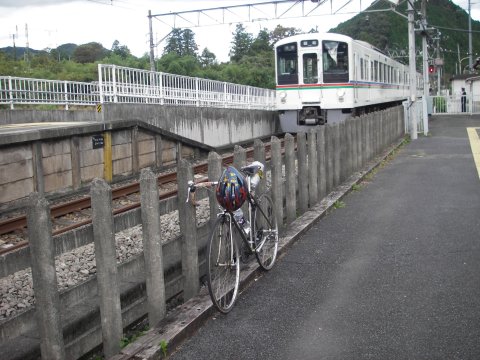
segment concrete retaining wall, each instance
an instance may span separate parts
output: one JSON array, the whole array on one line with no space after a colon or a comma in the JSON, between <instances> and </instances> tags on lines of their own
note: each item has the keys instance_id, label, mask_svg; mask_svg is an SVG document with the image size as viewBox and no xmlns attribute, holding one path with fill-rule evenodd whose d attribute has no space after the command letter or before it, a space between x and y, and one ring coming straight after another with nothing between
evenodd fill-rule
<instances>
[{"instance_id":1,"label":"concrete retaining wall","mask_svg":"<svg viewBox=\"0 0 480 360\"><path fill-rule=\"evenodd\" d=\"M51 195L55 193L81 189L96 177L103 179L107 165L111 168L113 181L136 175L142 168L149 167L158 169L175 164L179 157L192 158L197 154L210 150L211 148L199 143L136 121L110 122L105 132L103 124L97 124L68 129L62 132L57 128L51 131L44 130L34 133L30 138L25 134L4 135L0 147L0 209L6 207L13 201L21 200L34 191ZM107 147L94 148L93 136L104 136L106 132L111 133L112 143L111 150ZM105 156L106 152L111 152L111 164L105 164Z\"/></svg>"},{"instance_id":2,"label":"concrete retaining wall","mask_svg":"<svg viewBox=\"0 0 480 360\"><path fill-rule=\"evenodd\" d=\"M273 111L238 109L208 108L158 105L134 104L119 104L109 103L102 105L102 113L97 113L93 107L89 110L52 110L48 111L34 110L0 110L0 125L45 122L76 122L80 121L103 122L140 120L164 130L213 147L222 147L272 135L280 131L277 113Z\"/></svg>"}]
</instances>

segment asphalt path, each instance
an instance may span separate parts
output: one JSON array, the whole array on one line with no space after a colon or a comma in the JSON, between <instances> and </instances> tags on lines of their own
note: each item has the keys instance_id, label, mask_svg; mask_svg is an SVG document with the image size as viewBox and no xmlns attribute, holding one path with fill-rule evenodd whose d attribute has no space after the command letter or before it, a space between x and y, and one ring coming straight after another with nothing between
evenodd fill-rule
<instances>
[{"instance_id":1,"label":"asphalt path","mask_svg":"<svg viewBox=\"0 0 480 360\"><path fill-rule=\"evenodd\" d=\"M456 359L480 359L480 183L467 136L466 127L480 127L480 119L466 115L454 117L437 117L431 120L431 136L421 137L407 145L385 166L378 170L372 179L344 198L345 207L335 210L321 220L287 251L272 270L257 279L240 295L234 309L226 316L218 314L211 318L169 358L174 359Z\"/></svg>"}]
</instances>

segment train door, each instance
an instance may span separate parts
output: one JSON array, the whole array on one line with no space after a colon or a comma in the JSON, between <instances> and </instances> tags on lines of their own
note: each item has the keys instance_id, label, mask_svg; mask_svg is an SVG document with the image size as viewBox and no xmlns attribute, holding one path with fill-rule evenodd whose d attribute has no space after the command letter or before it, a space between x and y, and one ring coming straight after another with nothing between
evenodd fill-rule
<instances>
[{"instance_id":1,"label":"train door","mask_svg":"<svg viewBox=\"0 0 480 360\"><path fill-rule=\"evenodd\" d=\"M312 104L313 103L319 103L321 99L321 92L318 85L319 80L318 73L318 52L309 52L307 53L303 53L301 57L302 67L302 72L301 73L304 91L301 91L302 103Z\"/></svg>"},{"instance_id":2,"label":"train door","mask_svg":"<svg viewBox=\"0 0 480 360\"><path fill-rule=\"evenodd\" d=\"M358 99L358 91L359 71L359 58L357 53L354 53L354 60L353 73L354 97L354 102L357 103Z\"/></svg>"}]
</instances>

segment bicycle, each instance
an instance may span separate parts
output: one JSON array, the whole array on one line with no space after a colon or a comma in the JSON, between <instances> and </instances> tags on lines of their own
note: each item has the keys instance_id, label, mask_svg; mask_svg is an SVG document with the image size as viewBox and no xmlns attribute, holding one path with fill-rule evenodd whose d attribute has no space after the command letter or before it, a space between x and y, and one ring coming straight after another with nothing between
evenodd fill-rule
<instances>
[{"instance_id":1,"label":"bicycle","mask_svg":"<svg viewBox=\"0 0 480 360\"><path fill-rule=\"evenodd\" d=\"M263 164L255 162L240 169L246 180L248 189L246 201L248 205L248 218L247 223L238 211L229 211L219 206L221 210L212 229L207 248L207 283L210 296L215 307L221 312L225 314L231 310L236 300L238 294L240 274L240 261L242 257L239 251L238 244L234 236L235 229L242 240L247 253L243 255L254 254L261 268L269 271L275 263L278 249L278 223L276 218L272 199L265 193L257 197L254 190L263 172ZM188 181L187 202L191 201L195 206L195 190L202 187L209 188L218 185L218 181L211 181L196 183ZM247 224L251 224L250 229Z\"/></svg>"}]
</instances>

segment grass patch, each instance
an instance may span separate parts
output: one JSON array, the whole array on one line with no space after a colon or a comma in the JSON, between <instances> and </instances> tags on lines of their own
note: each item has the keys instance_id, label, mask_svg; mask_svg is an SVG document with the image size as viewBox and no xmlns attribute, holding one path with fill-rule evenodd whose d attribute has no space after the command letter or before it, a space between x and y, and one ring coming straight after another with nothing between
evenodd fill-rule
<instances>
[{"instance_id":1,"label":"grass patch","mask_svg":"<svg viewBox=\"0 0 480 360\"><path fill-rule=\"evenodd\" d=\"M362 188L363 187L359 184L353 184L352 187L352 191L357 192L355 191L360 191Z\"/></svg>"},{"instance_id":2,"label":"grass patch","mask_svg":"<svg viewBox=\"0 0 480 360\"><path fill-rule=\"evenodd\" d=\"M336 209L344 208L346 206L345 202L338 200L334 203L333 207Z\"/></svg>"}]
</instances>

